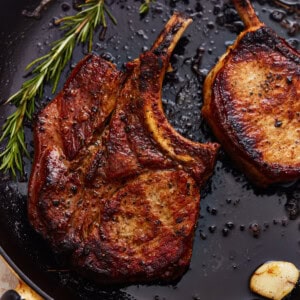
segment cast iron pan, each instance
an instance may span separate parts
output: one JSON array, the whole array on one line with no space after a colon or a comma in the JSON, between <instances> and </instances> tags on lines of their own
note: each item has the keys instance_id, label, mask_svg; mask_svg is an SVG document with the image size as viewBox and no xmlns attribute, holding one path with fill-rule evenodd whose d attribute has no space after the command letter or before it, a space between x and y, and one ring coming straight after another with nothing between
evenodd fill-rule
<instances>
[{"instance_id":1,"label":"cast iron pan","mask_svg":"<svg viewBox=\"0 0 300 300\"><path fill-rule=\"evenodd\" d=\"M256 267L268 260L288 260L300 267L300 243L298 209L298 204L300 197L300 183L260 190L251 185L235 167L225 154L221 151L213 176L202 192L201 210L195 237L192 261L189 269L179 281L169 285L140 285L103 287L84 279L68 269L63 260L51 252L46 244L32 229L28 223L26 215L26 200L27 186L31 165L31 159L25 159L25 176L17 182L6 175L1 174L0 193L0 238L1 246L20 269L43 290L55 299L157 299L246 300L261 299L248 290L249 277ZM192 16L194 21L184 35L175 51L172 60L174 72L167 75L164 87L164 107L169 120L180 133L191 139L201 142L215 140L199 113L202 103L202 83L207 72L216 62L218 57L225 52L226 46L234 40L242 25L234 9L226 1L216 0L159 0L153 4L149 14L141 18L138 13L140 1L117 0L109 3L111 10L118 21L117 27L110 23L104 40L99 40L97 33L93 51L112 60L121 68L124 62L134 58L150 46L174 10L184 11ZM3 1L0 11L0 97L2 101L19 89L24 79L24 68L30 61L46 52L51 42L59 37L58 27L53 26L53 18L73 13L73 8L60 1L54 1L38 20L22 17L22 9L33 9L39 2L35 0L11 0ZM299 49L299 15L295 12L289 12L277 7L270 1L253 1L260 18ZM63 75L59 89L61 87L74 64L84 56L86 50L79 45L76 50L71 63ZM26 125L26 140L32 155L33 149L31 123ZM45 87L45 95L38 106L44 106L52 97L49 87ZM6 106L1 108L1 124L14 107ZM298 0L286 0L287 3L299 8Z\"/></svg>"}]
</instances>

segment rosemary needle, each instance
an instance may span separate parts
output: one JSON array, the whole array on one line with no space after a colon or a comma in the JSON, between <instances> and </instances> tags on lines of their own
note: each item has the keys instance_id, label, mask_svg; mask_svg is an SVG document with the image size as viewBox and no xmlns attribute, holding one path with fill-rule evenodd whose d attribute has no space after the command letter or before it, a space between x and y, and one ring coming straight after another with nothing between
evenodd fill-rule
<instances>
[{"instance_id":1,"label":"rosemary needle","mask_svg":"<svg viewBox=\"0 0 300 300\"><path fill-rule=\"evenodd\" d=\"M52 92L55 92L62 72L71 57L76 44L81 43L88 43L88 48L90 52L92 48L93 34L97 26L101 24L103 27L107 27L105 14L109 17L114 24L116 24L116 20L107 8L105 4L105 0L86 0L85 4L81 5L82 11L72 16L64 17L56 22L63 25L59 28L65 32L64 37L52 43L52 47L48 53L30 63L25 70L31 70L32 77L23 83L20 90L11 96L5 103L11 103L15 105L16 109L7 119L2 127L2 134L0 138L0 142L7 139L5 148L0 155L1 162L0 169L5 172L10 171L15 178L18 170L23 175L23 169L22 154L25 153L28 157L28 152L26 147L24 133L24 121L25 117L31 120L35 109L35 100L42 96L44 84L48 82L53 84Z\"/></svg>"},{"instance_id":2,"label":"rosemary needle","mask_svg":"<svg viewBox=\"0 0 300 300\"><path fill-rule=\"evenodd\" d=\"M156 1L154 0L144 0L144 2L140 5L139 12L141 14L145 14L149 11L151 3Z\"/></svg>"}]
</instances>

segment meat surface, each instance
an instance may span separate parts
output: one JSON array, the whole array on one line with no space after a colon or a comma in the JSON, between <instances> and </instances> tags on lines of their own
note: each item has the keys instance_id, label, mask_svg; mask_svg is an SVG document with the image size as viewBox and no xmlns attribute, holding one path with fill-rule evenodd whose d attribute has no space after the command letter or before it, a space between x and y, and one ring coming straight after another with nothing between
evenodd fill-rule
<instances>
[{"instance_id":1,"label":"meat surface","mask_svg":"<svg viewBox=\"0 0 300 300\"><path fill-rule=\"evenodd\" d=\"M248 0L232 0L245 24L245 29L238 37L236 41L221 58L217 64L209 73L204 83L204 104L202 112L216 136L229 155L254 183L261 186L266 186L273 183L292 181L300 178L300 54L272 30L260 22Z\"/></svg>"},{"instance_id":2,"label":"meat surface","mask_svg":"<svg viewBox=\"0 0 300 300\"><path fill-rule=\"evenodd\" d=\"M29 185L28 213L31 224L50 244L55 251L66 254L74 268L86 276L103 283L149 282L159 280L168 281L176 279L184 273L190 263L195 226L198 218L200 197L199 189L212 173L218 148L216 143L202 144L187 140L176 132L168 122L164 114L161 101L162 85L164 75L169 66L170 56L178 40L191 20L175 12L150 50L127 64L125 72L119 72L113 64L94 55L88 56L76 66L61 93L39 113L34 129L35 149L34 162Z\"/></svg>"}]
</instances>

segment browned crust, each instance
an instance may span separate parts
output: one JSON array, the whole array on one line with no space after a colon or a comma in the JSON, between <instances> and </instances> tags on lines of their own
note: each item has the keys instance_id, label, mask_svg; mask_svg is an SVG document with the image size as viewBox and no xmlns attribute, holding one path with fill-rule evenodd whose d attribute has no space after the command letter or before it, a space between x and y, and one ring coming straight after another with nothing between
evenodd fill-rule
<instances>
[{"instance_id":1,"label":"browned crust","mask_svg":"<svg viewBox=\"0 0 300 300\"><path fill-rule=\"evenodd\" d=\"M101 97L95 98L90 98L90 91L87 89L82 89L81 85L89 86L94 79L95 73L101 76L107 69L111 69L115 78L118 74L114 65L94 55L88 55L77 64L65 84L63 89L50 104L45 107L39 114L34 126L34 141L35 149L32 170L29 182L28 197L29 199L28 204L29 220L38 231L44 226L39 218L37 213L39 196L44 184L47 182L47 173L45 167L48 163L50 150L56 149L57 156L65 160L76 154L83 145L74 141L80 129L80 125L84 127L86 122L90 122L91 119L85 120L80 123L75 130L72 126L70 127L72 131L68 133L64 132L64 128L67 122L75 122L73 113L69 110L70 113L67 118L62 119L61 112L61 105L64 100L75 102L77 93L68 96L70 90L81 89L80 94L82 100L84 105L90 105L89 110L93 107L92 103L86 103L88 98L92 102L100 102L105 109L99 114L101 115L92 119L98 121L90 126L89 135L85 135L88 142L96 127L101 125L110 114L115 105L115 101L112 97L107 104L101 102ZM111 85L111 77L107 77L107 83ZM74 107L73 112L77 111L81 106ZM56 161L57 166L52 166L59 169L59 161ZM90 70L86 74L86 68ZM101 85L97 86L100 90ZM84 80L82 77L84 72Z\"/></svg>"},{"instance_id":2,"label":"browned crust","mask_svg":"<svg viewBox=\"0 0 300 300\"><path fill-rule=\"evenodd\" d=\"M127 70L122 74L117 71L113 65L94 56L86 59L73 71L63 90L39 115L35 128L35 142L37 147L29 187L28 213L31 224L48 241L55 251L66 253L75 269L97 281L106 283L125 282L147 282L157 280L169 281L178 278L187 268L191 258L195 227L198 216L200 199L199 188L212 173L218 145L214 144L205 145L189 141L178 134L165 119L161 104L161 92L163 76L168 66L171 51L185 28L191 20L176 13L167 24L167 29L161 35L150 51L127 65ZM91 97L90 89L95 90L95 84L99 83L98 92ZM89 111L96 101L98 102L98 111ZM79 115L82 111L90 116ZM151 111L151 119L147 114Z\"/></svg>"},{"instance_id":3,"label":"browned crust","mask_svg":"<svg viewBox=\"0 0 300 300\"><path fill-rule=\"evenodd\" d=\"M202 112L212 129L214 133L230 156L252 181L259 185L266 186L273 183L298 179L300 175L300 162L295 161L289 165L281 163L273 163L262 157L266 154L258 149L258 143L261 137L257 135L249 135L246 129L249 124L244 119L243 112L235 110L231 103L236 102L242 102L232 94L232 89L225 83L228 70L235 67L236 61L247 61L247 51L254 53L258 63L266 62L264 67L268 69L267 62L271 55L278 55L278 64L281 56L286 62L284 68L287 70L285 74L290 72L293 77L292 83L285 83L285 89L295 89L290 96L296 104L299 96L299 53L288 45L284 40L279 37L270 29L261 24L259 27L251 28L246 30L239 35L234 45L230 47L225 55L221 58L216 67L211 70L204 83L204 104ZM282 109L288 112L289 108L288 101L282 103ZM294 126L293 130L297 131L297 126ZM269 94L275 91L271 90ZM273 103L276 103L275 98Z\"/></svg>"},{"instance_id":4,"label":"browned crust","mask_svg":"<svg viewBox=\"0 0 300 300\"><path fill-rule=\"evenodd\" d=\"M197 186L189 176L182 171L167 170L142 174L116 193L105 204L102 214L102 220L99 234L95 229L94 234L89 235L89 240L84 248L78 248L72 258L74 264L80 267L82 272L98 281L107 283L134 282L148 282L157 279L170 281L179 277L186 269L191 258L194 229L198 217L199 193ZM188 185L189 191L187 196L186 190ZM129 229L131 234L127 235Z\"/></svg>"}]
</instances>

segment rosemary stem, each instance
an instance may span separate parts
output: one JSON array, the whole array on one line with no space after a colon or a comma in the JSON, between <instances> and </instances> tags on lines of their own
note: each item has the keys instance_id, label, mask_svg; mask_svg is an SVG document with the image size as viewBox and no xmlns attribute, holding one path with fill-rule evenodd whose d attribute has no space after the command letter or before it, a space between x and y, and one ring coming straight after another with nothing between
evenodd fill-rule
<instances>
[{"instance_id":1,"label":"rosemary stem","mask_svg":"<svg viewBox=\"0 0 300 300\"><path fill-rule=\"evenodd\" d=\"M107 26L105 14L109 17L114 24L117 24L115 19L105 5L105 0L87 0L81 7L83 10L72 16L66 16L56 21L56 24L63 24L60 29L64 31L64 37L54 42L48 54L34 60L26 67L26 71L31 70L33 76L22 84L20 90L15 93L3 103L11 103L16 106L16 110L7 119L2 127L2 133L0 137L0 142L7 140L4 150L0 154L1 163L0 170L9 171L16 177L16 170L23 174L22 153L28 154L26 147L24 133L24 118L31 119L35 108L35 101L42 96L44 84L48 82L52 83L53 87L52 92L55 92L62 72L71 57L76 44L83 43L87 43L90 52L92 48L93 34L98 25Z\"/></svg>"}]
</instances>

